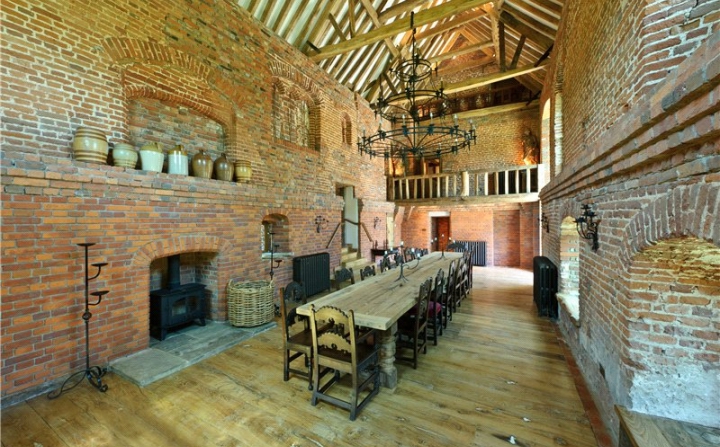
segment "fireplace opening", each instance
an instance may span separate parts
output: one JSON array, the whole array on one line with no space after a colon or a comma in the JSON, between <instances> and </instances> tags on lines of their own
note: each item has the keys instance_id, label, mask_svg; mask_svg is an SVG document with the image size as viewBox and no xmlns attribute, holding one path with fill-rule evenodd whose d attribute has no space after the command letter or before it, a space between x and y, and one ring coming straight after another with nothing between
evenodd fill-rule
<instances>
[{"instance_id":1,"label":"fireplace opening","mask_svg":"<svg viewBox=\"0 0 720 447\"><path fill-rule=\"evenodd\" d=\"M161 341L165 339L169 331L195 323L204 326L206 314L206 286L198 282L190 282L182 285L181 264L180 254L167 257L167 283L166 287L150 291L150 335Z\"/></svg>"}]
</instances>

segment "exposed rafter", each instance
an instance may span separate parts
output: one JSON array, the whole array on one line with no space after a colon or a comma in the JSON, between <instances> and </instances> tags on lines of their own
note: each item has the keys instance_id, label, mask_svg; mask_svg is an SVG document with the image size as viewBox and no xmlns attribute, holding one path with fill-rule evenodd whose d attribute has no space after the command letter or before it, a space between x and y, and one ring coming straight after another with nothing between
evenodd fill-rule
<instances>
[{"instance_id":1,"label":"exposed rafter","mask_svg":"<svg viewBox=\"0 0 720 447\"><path fill-rule=\"evenodd\" d=\"M449 85L446 85L444 90L446 94L454 93L479 87L491 84L503 80L514 78L523 75L531 73L535 71L543 69L547 62L544 62L537 66L527 66L507 71L469 79Z\"/></svg>"},{"instance_id":2,"label":"exposed rafter","mask_svg":"<svg viewBox=\"0 0 720 447\"><path fill-rule=\"evenodd\" d=\"M402 92L404 87L390 71L409 56L408 46L412 36L409 16L413 12L417 46L425 58L439 68L441 77L454 85L445 88L466 90L512 77L534 93L542 88L546 71L541 67L532 71L532 66L548 57L557 32L565 0L266 0L233 0L256 20L316 62L331 77L371 102L378 98L380 81L385 94ZM477 77L479 73L495 73L491 75Z\"/></svg>"},{"instance_id":3,"label":"exposed rafter","mask_svg":"<svg viewBox=\"0 0 720 447\"><path fill-rule=\"evenodd\" d=\"M311 59L316 62L347 52L389 37L395 36L403 32L408 30L409 24L402 21L396 21L389 24L375 29L349 40L320 48L318 53L310 55ZM438 21L459 13L484 4L491 0L452 0L435 7L418 12L415 16L415 26L418 27Z\"/></svg>"}]
</instances>

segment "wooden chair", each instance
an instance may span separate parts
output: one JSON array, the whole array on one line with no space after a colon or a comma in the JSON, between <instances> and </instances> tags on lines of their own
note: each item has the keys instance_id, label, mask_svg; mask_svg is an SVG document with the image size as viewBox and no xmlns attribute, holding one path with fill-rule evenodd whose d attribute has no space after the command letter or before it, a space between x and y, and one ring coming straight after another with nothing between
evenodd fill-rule
<instances>
[{"instance_id":1,"label":"wooden chair","mask_svg":"<svg viewBox=\"0 0 720 447\"><path fill-rule=\"evenodd\" d=\"M429 303L432 285L432 278L428 278L419 288L416 305L405 314L398 320L396 346L396 361L403 361L410 362L415 370L417 369L419 352L427 353L428 328L429 310ZM409 350L413 353L409 356L402 352Z\"/></svg>"},{"instance_id":2,"label":"wooden chair","mask_svg":"<svg viewBox=\"0 0 720 447\"><path fill-rule=\"evenodd\" d=\"M431 293L429 323L432 334L431 338L436 346L437 344L437 336L443 334L443 330L447 327L447 301L445 291L445 272L440 268L433 282L433 289Z\"/></svg>"},{"instance_id":3,"label":"wooden chair","mask_svg":"<svg viewBox=\"0 0 720 447\"><path fill-rule=\"evenodd\" d=\"M309 319L296 314L296 307L307 302L301 285L296 282L291 282L280 290L280 314L283 337L284 367L283 372L283 380L288 381L291 373L307 378L310 390L313 386L312 375L312 334ZM300 357L304 358L305 369L298 369L292 366L292 362Z\"/></svg>"},{"instance_id":4,"label":"wooden chair","mask_svg":"<svg viewBox=\"0 0 720 447\"><path fill-rule=\"evenodd\" d=\"M464 278L463 277L462 297L463 299L467 297L472 287L472 267L473 269L471 253L467 251L463 253L463 261L465 265Z\"/></svg>"},{"instance_id":5,"label":"wooden chair","mask_svg":"<svg viewBox=\"0 0 720 447\"><path fill-rule=\"evenodd\" d=\"M360 270L360 275L361 281L365 280L368 277L372 276L376 276L376 270L374 265L372 266L369 265L364 268Z\"/></svg>"},{"instance_id":6,"label":"wooden chair","mask_svg":"<svg viewBox=\"0 0 720 447\"><path fill-rule=\"evenodd\" d=\"M460 307L463 300L467 292L468 270L467 263L463 257L458 260L457 264L457 268L455 271L455 289L453 293L456 307Z\"/></svg>"},{"instance_id":7,"label":"wooden chair","mask_svg":"<svg viewBox=\"0 0 720 447\"><path fill-rule=\"evenodd\" d=\"M356 328L353 310L345 312L334 307L326 306L316 310L312 304L312 315L310 319L313 345L315 355L313 370L314 375L313 392L311 403L314 407L319 400L350 410L350 421L355 420L358 413L380 391L379 358L377 346L366 342L367 338L374 334L375 330ZM326 392L340 382L344 375L351 375L350 400L340 399L335 392L333 397ZM329 380L322 382L326 372L333 372ZM324 326L324 330L319 333L318 328Z\"/></svg>"},{"instance_id":8,"label":"wooden chair","mask_svg":"<svg viewBox=\"0 0 720 447\"><path fill-rule=\"evenodd\" d=\"M380 271L381 273L385 272L385 271L393 268L393 265L389 254L388 256L387 254L383 256L383 258L380 263Z\"/></svg>"},{"instance_id":9,"label":"wooden chair","mask_svg":"<svg viewBox=\"0 0 720 447\"><path fill-rule=\"evenodd\" d=\"M416 259L416 256L415 249L409 247L404 249L404 254L403 259L405 263L412 261Z\"/></svg>"},{"instance_id":10,"label":"wooden chair","mask_svg":"<svg viewBox=\"0 0 720 447\"><path fill-rule=\"evenodd\" d=\"M447 304L448 314L448 320L452 322L452 316L457 310L457 303L455 299L457 275L456 273L457 271L459 260L452 260L448 268L448 274L446 279L445 290L445 299Z\"/></svg>"},{"instance_id":11,"label":"wooden chair","mask_svg":"<svg viewBox=\"0 0 720 447\"><path fill-rule=\"evenodd\" d=\"M458 242L453 242L449 244L448 244L446 248L446 251L458 252L462 252L466 251L467 248L466 248L465 244Z\"/></svg>"},{"instance_id":12,"label":"wooden chair","mask_svg":"<svg viewBox=\"0 0 720 447\"><path fill-rule=\"evenodd\" d=\"M341 268L335 271L335 286L336 290L340 290L340 289L349 285L355 284L355 280L354 275L352 268L341 267Z\"/></svg>"}]
</instances>

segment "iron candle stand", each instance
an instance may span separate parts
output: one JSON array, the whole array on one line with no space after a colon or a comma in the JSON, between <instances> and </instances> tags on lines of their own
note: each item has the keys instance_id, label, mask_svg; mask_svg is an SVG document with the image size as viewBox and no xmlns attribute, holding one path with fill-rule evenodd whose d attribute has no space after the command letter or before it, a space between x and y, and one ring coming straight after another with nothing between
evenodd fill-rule
<instances>
[{"instance_id":1,"label":"iron candle stand","mask_svg":"<svg viewBox=\"0 0 720 447\"><path fill-rule=\"evenodd\" d=\"M275 260L274 259L275 248L279 247L279 244L274 244L273 240L274 232L270 232L270 269L269 273L271 282L273 280L274 270L275 269L279 268L279 266L283 259Z\"/></svg>"},{"instance_id":2,"label":"iron candle stand","mask_svg":"<svg viewBox=\"0 0 720 447\"><path fill-rule=\"evenodd\" d=\"M96 243L80 243L79 246L84 247L85 253L85 310L82 317L85 323L85 355L86 353L85 369L77 372L68 377L59 388L51 392L47 396L50 400L58 397L63 393L69 391L81 383L84 377L96 388L101 392L105 392L109 387L102 382L102 378L107 372L107 368L102 368L99 366L90 366L90 345L89 322L93 314L89 311L90 306L96 306L100 304L104 295L108 294L108 290L89 292L89 281L95 279L100 275L102 268L108 264L107 262L95 263L89 265L97 268L97 273L91 277L89 275L88 248ZM89 296L91 295L97 298L96 302L90 303ZM79 377L81 377L73 383L73 379Z\"/></svg>"},{"instance_id":3,"label":"iron candle stand","mask_svg":"<svg viewBox=\"0 0 720 447\"><path fill-rule=\"evenodd\" d=\"M400 280L404 281L408 281L408 280L404 275L404 269L406 264L407 263L403 262L400 265L400 274L398 278L394 281L400 281ZM418 267L420 263L420 257L417 257L416 260L417 261L414 267L408 267L409 270L412 270Z\"/></svg>"}]
</instances>

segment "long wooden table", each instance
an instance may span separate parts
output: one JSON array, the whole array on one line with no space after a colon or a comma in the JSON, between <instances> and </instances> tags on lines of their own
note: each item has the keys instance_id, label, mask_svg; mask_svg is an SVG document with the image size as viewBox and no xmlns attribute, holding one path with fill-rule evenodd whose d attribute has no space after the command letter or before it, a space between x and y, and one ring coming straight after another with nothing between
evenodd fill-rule
<instances>
[{"instance_id":1,"label":"long wooden table","mask_svg":"<svg viewBox=\"0 0 720 447\"><path fill-rule=\"evenodd\" d=\"M379 330L381 381L384 386L394 388L397 384L397 370L394 363L396 349L395 340L398 319L415 305L420 286L429 277L435 277L439 269L444 269L446 276L451 261L463 257L461 253L447 252L443 254L436 252L425 256L419 261L411 261L402 268L402 280L400 268L392 269L320 298L297 308L297 314L311 316L311 304L317 309L323 306L333 306L345 311L353 310L356 324L362 326Z\"/></svg>"}]
</instances>

